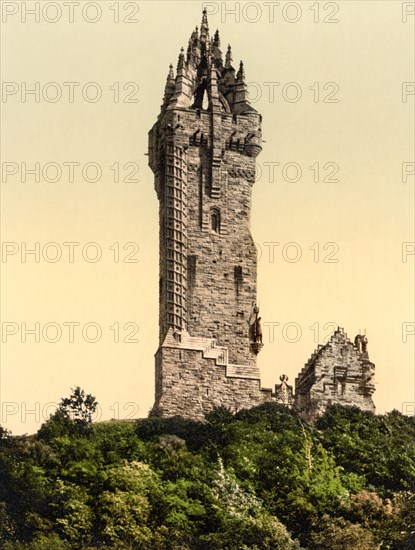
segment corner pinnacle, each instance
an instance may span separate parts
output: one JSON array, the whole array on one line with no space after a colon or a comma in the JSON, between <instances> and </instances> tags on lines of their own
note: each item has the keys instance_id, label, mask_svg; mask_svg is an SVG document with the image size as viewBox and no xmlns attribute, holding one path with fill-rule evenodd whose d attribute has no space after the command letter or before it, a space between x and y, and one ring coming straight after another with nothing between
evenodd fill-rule
<instances>
[{"instance_id":1,"label":"corner pinnacle","mask_svg":"<svg viewBox=\"0 0 415 550\"><path fill-rule=\"evenodd\" d=\"M225 63L225 67L229 69L230 67L231 69L232 59L231 45L229 43L226 55Z\"/></svg>"},{"instance_id":2,"label":"corner pinnacle","mask_svg":"<svg viewBox=\"0 0 415 550\"><path fill-rule=\"evenodd\" d=\"M245 75L244 66L242 61L240 61L240 64L239 69L237 75L237 79L243 81L245 80Z\"/></svg>"},{"instance_id":3,"label":"corner pinnacle","mask_svg":"<svg viewBox=\"0 0 415 550\"><path fill-rule=\"evenodd\" d=\"M220 47L220 39L219 32L217 29L214 36L214 45L218 47Z\"/></svg>"},{"instance_id":4,"label":"corner pinnacle","mask_svg":"<svg viewBox=\"0 0 415 550\"><path fill-rule=\"evenodd\" d=\"M177 70L184 67L184 58L185 60L184 53L184 48L182 47L180 51L179 58L178 56L178 61Z\"/></svg>"},{"instance_id":5,"label":"corner pinnacle","mask_svg":"<svg viewBox=\"0 0 415 550\"><path fill-rule=\"evenodd\" d=\"M208 25L207 12L205 7L203 10L203 12L201 25L200 32L200 38L201 40L206 42L208 40L209 36L209 29Z\"/></svg>"}]
</instances>

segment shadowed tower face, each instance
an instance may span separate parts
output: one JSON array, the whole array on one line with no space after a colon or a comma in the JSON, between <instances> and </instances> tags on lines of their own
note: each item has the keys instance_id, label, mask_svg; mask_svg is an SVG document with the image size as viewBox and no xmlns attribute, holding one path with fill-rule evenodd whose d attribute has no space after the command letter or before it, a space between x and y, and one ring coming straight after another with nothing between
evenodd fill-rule
<instances>
[{"instance_id":1,"label":"shadowed tower face","mask_svg":"<svg viewBox=\"0 0 415 550\"><path fill-rule=\"evenodd\" d=\"M242 61L237 71L233 66L230 45L223 56L218 31L210 38L206 13L204 11L200 30L196 27L189 40L187 51L181 50L175 75L170 65L161 112L149 135L149 163L155 177L155 185L160 207L159 350L156 362L156 409L166 390L166 380L175 368L171 363L172 358L161 360L162 349L199 347L205 356L207 346L221 351L223 363L256 370L256 355L262 345L256 305L257 257L250 229L251 193L255 177L255 159L261 150L261 117L249 103ZM185 378L186 372L182 370L180 379Z\"/></svg>"}]
</instances>

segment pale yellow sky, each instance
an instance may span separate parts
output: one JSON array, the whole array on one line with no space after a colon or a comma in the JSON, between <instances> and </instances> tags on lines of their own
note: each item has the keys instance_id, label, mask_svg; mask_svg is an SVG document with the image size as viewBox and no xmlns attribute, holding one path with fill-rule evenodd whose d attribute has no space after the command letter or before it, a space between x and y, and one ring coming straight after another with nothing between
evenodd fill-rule
<instances>
[{"instance_id":1,"label":"pale yellow sky","mask_svg":"<svg viewBox=\"0 0 415 550\"><path fill-rule=\"evenodd\" d=\"M81 0L79 4L41 1L37 15L26 14L36 2L2 2L2 210L3 274L2 306L1 423L17 433L34 432L56 403L77 384L96 396L102 407L100 418L146 416L154 398L154 358L158 337L158 207L151 170L147 167L147 133L158 115L169 63L176 65L178 53L201 18L202 2L118 2ZM270 5L262 2L206 2L211 30L220 29L223 52L231 42L235 66L243 59L255 108L263 115L264 150L258 158L260 176L253 190L252 234L260 252L258 290L266 344L259 357L263 386L272 386L283 372L289 375L291 383L317 345L339 324L352 339L359 330L367 329L370 358L376 365L377 389L374 398L379 412L395 409L414 412L414 318L413 295L414 251L413 244L414 138L414 27L413 2L376 1L278 2L270 18ZM40 261L23 250L34 249L39 242ZM37 167L41 174L22 177L24 170ZM402 181L402 163L408 163L406 182ZM28 333L24 342L25 328L39 330L39 336ZM409 251L403 262L402 247Z\"/></svg>"}]
</instances>

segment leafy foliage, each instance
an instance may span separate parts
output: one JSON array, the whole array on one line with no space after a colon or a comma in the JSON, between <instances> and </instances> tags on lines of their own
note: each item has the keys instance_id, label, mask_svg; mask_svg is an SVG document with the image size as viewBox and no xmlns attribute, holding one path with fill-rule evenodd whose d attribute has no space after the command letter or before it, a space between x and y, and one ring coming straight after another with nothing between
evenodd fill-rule
<instances>
[{"instance_id":1,"label":"leafy foliage","mask_svg":"<svg viewBox=\"0 0 415 550\"><path fill-rule=\"evenodd\" d=\"M315 425L308 425L284 407L268 404L234 414L220 408L208 415L204 423L179 418L163 419L151 418L133 422L114 421L92 424L92 416L97 404L95 398L76 387L35 436L15 437L0 428L0 547L6 549L52 550L81 549L197 550L322 549L415 549L415 421L395 411L378 417L353 408L331 407Z\"/></svg>"}]
</instances>

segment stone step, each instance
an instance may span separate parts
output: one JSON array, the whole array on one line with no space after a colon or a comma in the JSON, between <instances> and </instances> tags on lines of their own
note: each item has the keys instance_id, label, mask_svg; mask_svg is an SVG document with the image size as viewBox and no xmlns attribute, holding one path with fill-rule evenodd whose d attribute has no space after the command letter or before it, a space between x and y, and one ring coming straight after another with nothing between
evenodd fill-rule
<instances>
[{"instance_id":1,"label":"stone step","mask_svg":"<svg viewBox=\"0 0 415 550\"><path fill-rule=\"evenodd\" d=\"M187 332L183 331L180 334L180 342L170 339L169 342L175 342L179 347L202 352L203 357L209 359L214 359L218 365L226 365L228 361L228 353L227 348L221 347L217 347L214 339L195 336L190 336Z\"/></svg>"},{"instance_id":2,"label":"stone step","mask_svg":"<svg viewBox=\"0 0 415 550\"><path fill-rule=\"evenodd\" d=\"M175 334L172 329L168 333L163 344L171 347L190 350L201 351L204 358L209 359L214 359L216 364L222 366L226 366L226 376L236 378L242 378L260 380L260 373L258 367L242 365L229 365L228 360L228 348L216 345L215 339L194 336L190 336L187 331L183 331L179 334Z\"/></svg>"},{"instance_id":3,"label":"stone step","mask_svg":"<svg viewBox=\"0 0 415 550\"><path fill-rule=\"evenodd\" d=\"M209 353L207 354L203 353L203 357L207 359L214 359L217 365L224 365L226 366L228 362L227 357L227 350L223 348L222 350L218 351L219 352L215 354Z\"/></svg>"},{"instance_id":4,"label":"stone step","mask_svg":"<svg viewBox=\"0 0 415 550\"><path fill-rule=\"evenodd\" d=\"M258 368L254 366L236 365L228 365L226 371L226 376L229 377L237 378L260 379L260 372Z\"/></svg>"}]
</instances>

